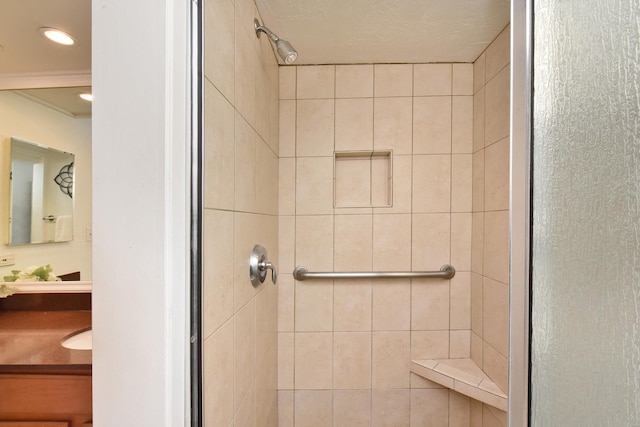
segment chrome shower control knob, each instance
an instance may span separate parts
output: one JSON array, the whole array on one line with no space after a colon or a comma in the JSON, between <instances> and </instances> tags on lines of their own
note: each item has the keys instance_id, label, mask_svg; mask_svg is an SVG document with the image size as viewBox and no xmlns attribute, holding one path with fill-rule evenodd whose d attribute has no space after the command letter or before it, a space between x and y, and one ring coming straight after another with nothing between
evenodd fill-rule
<instances>
[{"instance_id":1,"label":"chrome shower control knob","mask_svg":"<svg viewBox=\"0 0 640 427\"><path fill-rule=\"evenodd\" d=\"M272 280L273 284L276 284L277 278L277 274L275 266L267 260L267 253L265 248L260 245L255 245L250 256L249 267L250 279L253 286L256 287L265 281L268 269L271 269L272 273Z\"/></svg>"}]
</instances>

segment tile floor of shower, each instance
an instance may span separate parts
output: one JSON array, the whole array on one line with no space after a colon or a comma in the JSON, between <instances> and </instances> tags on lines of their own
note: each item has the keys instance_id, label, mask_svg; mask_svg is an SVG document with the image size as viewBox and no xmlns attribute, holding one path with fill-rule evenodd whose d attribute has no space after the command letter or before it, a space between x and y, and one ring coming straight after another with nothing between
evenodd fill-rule
<instances>
[{"instance_id":1,"label":"tile floor of shower","mask_svg":"<svg viewBox=\"0 0 640 427\"><path fill-rule=\"evenodd\" d=\"M509 34L508 27L473 64L377 64L278 67L267 40L256 39L252 26L256 6L248 1L205 3L205 46L234 46L205 56L205 260L204 344L205 424L209 426L506 426L506 413L409 372L412 359L471 358L505 392L507 384L509 102ZM435 270L449 262L458 270L453 280L293 281L292 271L299 264L315 271ZM266 283L255 289L247 281L246 261L250 250L257 242L265 247L279 271L278 285ZM355 153L390 153L383 165L358 157Z\"/></svg>"}]
</instances>

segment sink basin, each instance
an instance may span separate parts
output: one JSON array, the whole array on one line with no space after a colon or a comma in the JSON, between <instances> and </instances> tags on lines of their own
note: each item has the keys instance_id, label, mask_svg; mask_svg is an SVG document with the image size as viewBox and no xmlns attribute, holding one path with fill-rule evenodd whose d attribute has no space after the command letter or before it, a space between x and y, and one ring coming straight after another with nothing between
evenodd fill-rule
<instances>
[{"instance_id":1,"label":"sink basin","mask_svg":"<svg viewBox=\"0 0 640 427\"><path fill-rule=\"evenodd\" d=\"M92 350L92 329L89 329L76 332L69 336L64 339L61 343L63 347L74 350Z\"/></svg>"}]
</instances>

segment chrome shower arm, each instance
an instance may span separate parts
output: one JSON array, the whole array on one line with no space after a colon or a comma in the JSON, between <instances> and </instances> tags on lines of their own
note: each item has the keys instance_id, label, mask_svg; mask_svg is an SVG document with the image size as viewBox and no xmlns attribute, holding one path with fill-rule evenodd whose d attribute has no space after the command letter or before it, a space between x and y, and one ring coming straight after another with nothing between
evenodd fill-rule
<instances>
[{"instance_id":1,"label":"chrome shower arm","mask_svg":"<svg viewBox=\"0 0 640 427\"><path fill-rule=\"evenodd\" d=\"M280 40L278 36L271 31L266 27L261 25L257 19L254 19L254 26L257 36L260 37L260 32L264 32L273 42L276 42Z\"/></svg>"}]
</instances>

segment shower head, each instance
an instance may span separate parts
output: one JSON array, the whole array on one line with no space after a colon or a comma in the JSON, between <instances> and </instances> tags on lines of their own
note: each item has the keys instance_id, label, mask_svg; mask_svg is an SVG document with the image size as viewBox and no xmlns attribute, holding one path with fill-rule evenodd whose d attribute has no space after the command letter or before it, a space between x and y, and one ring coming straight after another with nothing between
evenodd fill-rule
<instances>
[{"instance_id":1,"label":"shower head","mask_svg":"<svg viewBox=\"0 0 640 427\"><path fill-rule=\"evenodd\" d=\"M298 53L288 41L280 39L279 37L266 27L261 25L257 19L254 19L254 26L256 34L259 39L260 33L263 32L275 43L277 52L285 64L291 64L297 59Z\"/></svg>"}]
</instances>

